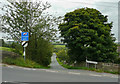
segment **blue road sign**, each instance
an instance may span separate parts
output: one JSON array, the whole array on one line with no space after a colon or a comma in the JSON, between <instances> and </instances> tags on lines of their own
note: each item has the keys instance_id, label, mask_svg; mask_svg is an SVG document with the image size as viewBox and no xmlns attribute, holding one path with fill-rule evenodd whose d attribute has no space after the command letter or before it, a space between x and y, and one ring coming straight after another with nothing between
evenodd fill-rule
<instances>
[{"instance_id":1,"label":"blue road sign","mask_svg":"<svg viewBox=\"0 0 120 84\"><path fill-rule=\"evenodd\" d=\"M21 41L29 41L29 33L27 32L22 32L21 35Z\"/></svg>"}]
</instances>

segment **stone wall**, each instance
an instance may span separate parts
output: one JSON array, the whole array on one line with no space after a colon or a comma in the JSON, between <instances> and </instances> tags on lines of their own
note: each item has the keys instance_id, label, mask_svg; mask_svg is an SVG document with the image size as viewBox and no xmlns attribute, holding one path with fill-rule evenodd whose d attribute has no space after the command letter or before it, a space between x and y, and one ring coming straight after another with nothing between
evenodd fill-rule
<instances>
[{"instance_id":1,"label":"stone wall","mask_svg":"<svg viewBox=\"0 0 120 84\"><path fill-rule=\"evenodd\" d=\"M101 69L105 71L113 71L117 72L119 68L119 64L109 63L105 63L99 62L97 66L98 69Z\"/></svg>"},{"instance_id":2,"label":"stone wall","mask_svg":"<svg viewBox=\"0 0 120 84\"><path fill-rule=\"evenodd\" d=\"M106 71L113 71L118 72L120 69L120 68L119 64L110 63L106 63L98 62L97 66L96 64L96 69L100 69ZM79 64L74 64L75 67L86 67L86 62L83 62ZM87 64L87 67L91 68L95 68L95 64Z\"/></svg>"},{"instance_id":3,"label":"stone wall","mask_svg":"<svg viewBox=\"0 0 120 84\"><path fill-rule=\"evenodd\" d=\"M7 58L15 58L15 59L19 57L20 57L20 55L16 53L7 51L4 51L0 50L0 55L3 55L1 56L0 56L2 59Z\"/></svg>"}]
</instances>

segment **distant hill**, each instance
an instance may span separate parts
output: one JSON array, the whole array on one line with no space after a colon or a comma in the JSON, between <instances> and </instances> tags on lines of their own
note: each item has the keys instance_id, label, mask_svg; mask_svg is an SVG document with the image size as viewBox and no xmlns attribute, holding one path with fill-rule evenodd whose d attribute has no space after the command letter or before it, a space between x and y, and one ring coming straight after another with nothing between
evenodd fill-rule
<instances>
[{"instance_id":1,"label":"distant hill","mask_svg":"<svg viewBox=\"0 0 120 84\"><path fill-rule=\"evenodd\" d=\"M120 42L117 43L120 45Z\"/></svg>"},{"instance_id":2,"label":"distant hill","mask_svg":"<svg viewBox=\"0 0 120 84\"><path fill-rule=\"evenodd\" d=\"M118 45L120 45L120 42L117 42Z\"/></svg>"},{"instance_id":3,"label":"distant hill","mask_svg":"<svg viewBox=\"0 0 120 84\"><path fill-rule=\"evenodd\" d=\"M114 42L117 43L119 46L120 44L120 42Z\"/></svg>"}]
</instances>

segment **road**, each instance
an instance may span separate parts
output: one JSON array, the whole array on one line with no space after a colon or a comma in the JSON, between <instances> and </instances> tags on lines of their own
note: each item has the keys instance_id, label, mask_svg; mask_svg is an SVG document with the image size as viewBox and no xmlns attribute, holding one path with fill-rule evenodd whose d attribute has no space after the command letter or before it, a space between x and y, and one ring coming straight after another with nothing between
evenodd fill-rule
<instances>
[{"instance_id":1,"label":"road","mask_svg":"<svg viewBox=\"0 0 120 84\"><path fill-rule=\"evenodd\" d=\"M56 60L56 56L57 55L53 54L52 59L51 68L49 69L38 69L26 68L15 66L7 66L2 67L2 81L5 82L118 82L118 76L116 75L105 73L100 73L84 70L72 70L66 69L59 65L57 61Z\"/></svg>"}]
</instances>

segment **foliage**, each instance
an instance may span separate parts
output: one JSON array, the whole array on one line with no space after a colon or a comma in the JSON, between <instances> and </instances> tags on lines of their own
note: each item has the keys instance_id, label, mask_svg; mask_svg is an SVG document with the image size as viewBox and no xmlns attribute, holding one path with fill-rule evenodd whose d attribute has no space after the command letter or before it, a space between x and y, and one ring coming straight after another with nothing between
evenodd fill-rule
<instances>
[{"instance_id":1,"label":"foliage","mask_svg":"<svg viewBox=\"0 0 120 84\"><path fill-rule=\"evenodd\" d=\"M63 49L66 50L66 49L65 45L54 45L54 50L53 51L57 53L61 50Z\"/></svg>"},{"instance_id":2,"label":"foliage","mask_svg":"<svg viewBox=\"0 0 120 84\"><path fill-rule=\"evenodd\" d=\"M51 57L53 52L53 48L52 44L48 41L42 38L40 38L37 40L33 38L35 37L31 38L30 37L29 46L27 48L26 55L27 53L27 58L32 60L35 61L41 65L48 66L51 62Z\"/></svg>"},{"instance_id":3,"label":"foliage","mask_svg":"<svg viewBox=\"0 0 120 84\"><path fill-rule=\"evenodd\" d=\"M41 1L33 3L26 0L25 2L16 1L12 2L8 0L9 4L5 5L0 9L6 13L2 15L2 21L3 25L2 26L3 32L7 32L15 41L21 42L20 36L21 38L21 32L29 32L29 44L27 48L26 49L26 56L27 58L37 62L38 63L42 65L47 66L50 64L51 60L50 61L52 54L52 48L50 43L49 42L55 39L56 34L55 36L57 30L56 29L54 26L57 26L55 25L59 23L58 18L60 18L61 17L56 17L51 15L46 12L47 9L51 7L51 5L50 4L46 2L46 3L41 2Z\"/></svg>"},{"instance_id":4,"label":"foliage","mask_svg":"<svg viewBox=\"0 0 120 84\"><path fill-rule=\"evenodd\" d=\"M56 22L57 24L57 18L45 12L47 9L51 7L51 5L50 4L46 2L47 3L42 3L41 1L33 3L34 2L30 2L26 0L25 2L16 1L16 3L14 0L14 2L7 0L8 2L7 6L5 3L4 6L0 9L6 13L2 15L2 26L3 32L7 32L12 38L13 39L20 42L21 39L20 38L21 34L20 31L25 32L29 32L30 37L31 36L36 33L38 38L41 37L51 40L54 37L56 30L54 26Z\"/></svg>"},{"instance_id":5,"label":"foliage","mask_svg":"<svg viewBox=\"0 0 120 84\"><path fill-rule=\"evenodd\" d=\"M64 49L61 50L56 54L57 56L60 60L61 61L68 61L69 58L67 54L67 50L62 50Z\"/></svg>"},{"instance_id":6,"label":"foliage","mask_svg":"<svg viewBox=\"0 0 120 84\"><path fill-rule=\"evenodd\" d=\"M14 41L11 45L11 48L13 48L13 52L14 52L22 56L23 54L23 47L20 43L16 43Z\"/></svg>"},{"instance_id":7,"label":"foliage","mask_svg":"<svg viewBox=\"0 0 120 84\"><path fill-rule=\"evenodd\" d=\"M5 45L5 43L3 39L1 40L2 44L3 48Z\"/></svg>"},{"instance_id":8,"label":"foliage","mask_svg":"<svg viewBox=\"0 0 120 84\"><path fill-rule=\"evenodd\" d=\"M70 58L70 61L77 61L78 63L86 60L86 55L88 60L91 60L99 62L114 62L117 57L118 57L118 53L116 52L117 48L117 45L114 43L115 39L113 36L114 34L111 33L112 25L112 21L111 23L107 23L108 21L107 16L102 15L98 10L91 8L81 8L69 13L65 14L63 21L59 26L59 30L61 31L61 36L64 37L63 42L66 43L67 43L67 47L69 48L68 54Z\"/></svg>"},{"instance_id":9,"label":"foliage","mask_svg":"<svg viewBox=\"0 0 120 84\"><path fill-rule=\"evenodd\" d=\"M117 58L115 62L116 64L120 64L120 58Z\"/></svg>"},{"instance_id":10,"label":"foliage","mask_svg":"<svg viewBox=\"0 0 120 84\"><path fill-rule=\"evenodd\" d=\"M0 47L0 50L7 51L13 51L13 49L11 48L4 47Z\"/></svg>"},{"instance_id":11,"label":"foliage","mask_svg":"<svg viewBox=\"0 0 120 84\"><path fill-rule=\"evenodd\" d=\"M66 65L68 64L63 64L60 60L59 58L56 58L58 63L65 68L69 69L73 66Z\"/></svg>"},{"instance_id":12,"label":"foliage","mask_svg":"<svg viewBox=\"0 0 120 84\"><path fill-rule=\"evenodd\" d=\"M4 39L1 39L2 45L0 46L5 47L9 47L9 45L5 43Z\"/></svg>"},{"instance_id":13,"label":"foliage","mask_svg":"<svg viewBox=\"0 0 120 84\"><path fill-rule=\"evenodd\" d=\"M46 69L50 67L44 67L33 61L26 59L26 61L24 61L24 59L20 57L20 58L15 59L11 58L2 59L4 60L2 62L7 64L20 66L24 67L35 68L46 68Z\"/></svg>"},{"instance_id":14,"label":"foliage","mask_svg":"<svg viewBox=\"0 0 120 84\"><path fill-rule=\"evenodd\" d=\"M7 45L9 46L1 47L0 46L0 50L7 51L14 52L20 55L24 54L23 53L23 48L21 44L13 42L14 43Z\"/></svg>"}]
</instances>

